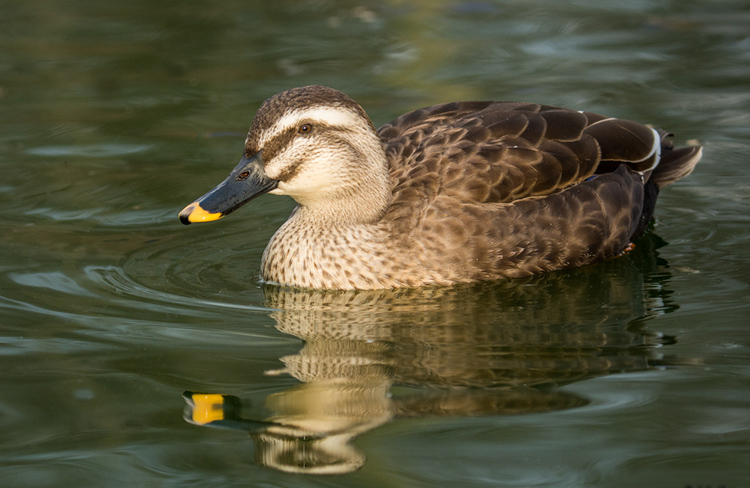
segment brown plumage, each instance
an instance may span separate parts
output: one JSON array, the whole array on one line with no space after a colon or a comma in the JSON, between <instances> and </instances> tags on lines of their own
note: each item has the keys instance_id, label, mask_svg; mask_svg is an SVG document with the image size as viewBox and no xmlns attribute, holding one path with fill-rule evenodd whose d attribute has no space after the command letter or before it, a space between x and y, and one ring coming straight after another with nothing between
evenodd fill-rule
<instances>
[{"instance_id":1,"label":"brown plumage","mask_svg":"<svg viewBox=\"0 0 750 488\"><path fill-rule=\"evenodd\" d=\"M261 274L265 281L311 288L364 289L458 283L521 276L588 264L615 256L647 229L659 189L690 173L702 154L698 146L674 150L665 133L634 122L544 105L507 102L454 102L411 111L376 131L363 109L345 94L326 87L312 86L289 90L267 100L258 111L246 140L245 157L226 181L181 212L183 223L219 219L260 193L288 194L301 204L271 240L264 253Z\"/></svg>"}]
</instances>

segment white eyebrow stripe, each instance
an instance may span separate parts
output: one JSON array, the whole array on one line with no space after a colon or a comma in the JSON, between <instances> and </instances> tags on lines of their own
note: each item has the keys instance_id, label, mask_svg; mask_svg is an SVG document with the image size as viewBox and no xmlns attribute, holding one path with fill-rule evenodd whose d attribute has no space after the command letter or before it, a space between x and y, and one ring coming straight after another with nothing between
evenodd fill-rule
<instances>
[{"instance_id":1,"label":"white eyebrow stripe","mask_svg":"<svg viewBox=\"0 0 750 488\"><path fill-rule=\"evenodd\" d=\"M296 126L303 120L308 120L312 122L319 121L328 125L341 126L355 126L361 124L361 117L350 110L343 108L324 106L319 107L313 107L301 110L294 110L280 117L271 129L264 132L262 144L279 134Z\"/></svg>"}]
</instances>

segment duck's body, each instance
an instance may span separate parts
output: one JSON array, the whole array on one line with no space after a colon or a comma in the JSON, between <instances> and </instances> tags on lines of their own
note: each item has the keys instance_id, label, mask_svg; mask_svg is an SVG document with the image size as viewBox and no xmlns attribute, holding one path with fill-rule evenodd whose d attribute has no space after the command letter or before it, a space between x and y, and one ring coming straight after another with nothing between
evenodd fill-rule
<instances>
[{"instance_id":1,"label":"duck's body","mask_svg":"<svg viewBox=\"0 0 750 488\"><path fill-rule=\"evenodd\" d=\"M596 262L617 255L647 227L659 189L690 173L702 154L698 147L673 150L664 133L632 122L543 105L501 102L457 102L409 112L376 131L363 109L347 96L328 87L312 86L289 90L267 100L259 110L246 140L245 157L223 184L180 212L183 223L218 219L260 193L289 194L300 206L271 239L262 257L261 276L264 280L290 286L331 289L370 289L458 283L522 276Z\"/></svg>"}]
</instances>

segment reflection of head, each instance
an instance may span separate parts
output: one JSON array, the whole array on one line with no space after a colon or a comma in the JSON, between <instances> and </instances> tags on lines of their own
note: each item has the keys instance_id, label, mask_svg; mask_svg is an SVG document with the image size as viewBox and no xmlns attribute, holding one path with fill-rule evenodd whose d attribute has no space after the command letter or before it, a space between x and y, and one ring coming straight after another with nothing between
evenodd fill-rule
<instances>
[{"instance_id":1,"label":"reflection of head","mask_svg":"<svg viewBox=\"0 0 750 488\"><path fill-rule=\"evenodd\" d=\"M352 437L348 434L339 434L322 437L294 437L288 432L275 432L271 430L253 435L256 447L256 462L260 465L291 473L318 474L344 474L358 470L365 464L366 458L363 452L351 444Z\"/></svg>"},{"instance_id":2,"label":"reflection of head","mask_svg":"<svg viewBox=\"0 0 750 488\"><path fill-rule=\"evenodd\" d=\"M393 415L393 406L388 394L391 383L385 378L362 376L363 372L347 368L341 370L333 368L341 375L345 373L350 376L339 376L327 380L319 375L311 375L311 383L303 383L289 389L275 393L266 398L266 407L275 414L270 420L273 424L262 431L251 433L256 445L256 461L265 466L288 472L318 474L340 474L357 470L364 465L365 455L351 443L360 434L371 430L391 419Z\"/></svg>"}]
</instances>

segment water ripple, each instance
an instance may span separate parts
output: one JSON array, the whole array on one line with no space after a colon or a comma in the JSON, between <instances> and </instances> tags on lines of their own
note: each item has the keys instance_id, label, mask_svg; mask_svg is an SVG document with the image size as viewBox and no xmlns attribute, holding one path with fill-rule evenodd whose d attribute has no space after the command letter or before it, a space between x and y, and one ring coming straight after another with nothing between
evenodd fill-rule
<instances>
[{"instance_id":1,"label":"water ripple","mask_svg":"<svg viewBox=\"0 0 750 488\"><path fill-rule=\"evenodd\" d=\"M190 315L198 314L200 316L214 315L218 309L228 309L244 311L256 311L267 312L273 309L246 304L241 304L196 298L194 297L161 292L137 282L126 274L121 268L114 266L91 266L85 267L84 271L88 279L93 283L97 283L119 294L138 299L137 302L140 306L157 311L182 314L186 314L186 308L191 310Z\"/></svg>"},{"instance_id":2,"label":"water ripple","mask_svg":"<svg viewBox=\"0 0 750 488\"><path fill-rule=\"evenodd\" d=\"M153 148L152 144L129 144L107 143L99 143L101 144L79 145L59 145L43 146L27 149L26 153L37 156L61 157L66 156L105 157L109 157L134 154L145 152Z\"/></svg>"}]
</instances>

